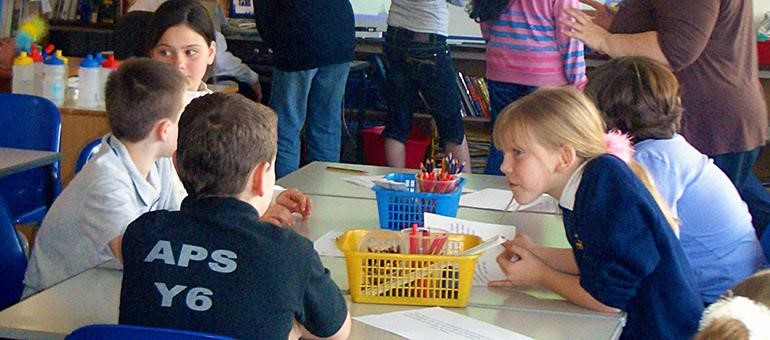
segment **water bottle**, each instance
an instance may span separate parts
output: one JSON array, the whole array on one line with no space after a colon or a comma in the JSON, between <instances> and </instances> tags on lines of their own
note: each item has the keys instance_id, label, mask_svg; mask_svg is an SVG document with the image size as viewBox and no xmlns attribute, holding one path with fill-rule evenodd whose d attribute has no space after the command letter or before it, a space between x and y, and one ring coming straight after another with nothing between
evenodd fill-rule
<instances>
[{"instance_id":1,"label":"water bottle","mask_svg":"<svg viewBox=\"0 0 770 340\"><path fill-rule=\"evenodd\" d=\"M14 93L34 95L34 64L32 58L28 57L26 52L22 51L18 57L14 58L14 62L12 68L12 92Z\"/></svg>"},{"instance_id":2,"label":"water bottle","mask_svg":"<svg viewBox=\"0 0 770 340\"><path fill-rule=\"evenodd\" d=\"M89 54L81 61L78 73L79 78L78 85L79 92L77 102L77 106L87 108L94 108L100 105L98 91L100 84L100 64Z\"/></svg>"},{"instance_id":3,"label":"water bottle","mask_svg":"<svg viewBox=\"0 0 770 340\"><path fill-rule=\"evenodd\" d=\"M104 94L106 83L110 74L119 67L120 63L115 59L114 55L110 54L105 61L101 64L100 75L100 89L101 93ZM104 99L104 97L102 94L102 98Z\"/></svg>"},{"instance_id":4,"label":"water bottle","mask_svg":"<svg viewBox=\"0 0 770 340\"><path fill-rule=\"evenodd\" d=\"M64 102L66 88L65 77L67 70L63 60L54 55L50 55L44 62L43 94L44 97L52 101L58 106L62 106Z\"/></svg>"},{"instance_id":5,"label":"water bottle","mask_svg":"<svg viewBox=\"0 0 770 340\"><path fill-rule=\"evenodd\" d=\"M32 45L32 48L30 57L32 58L34 66L34 95L42 96L42 85L44 76L43 65L43 56L40 51L37 45Z\"/></svg>"}]
</instances>

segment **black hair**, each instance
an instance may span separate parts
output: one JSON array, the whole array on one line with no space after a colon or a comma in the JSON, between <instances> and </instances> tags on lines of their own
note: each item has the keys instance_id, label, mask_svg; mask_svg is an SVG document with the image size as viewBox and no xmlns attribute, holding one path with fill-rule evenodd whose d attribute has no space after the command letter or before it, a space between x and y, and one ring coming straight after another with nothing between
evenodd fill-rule
<instances>
[{"instance_id":1,"label":"black hair","mask_svg":"<svg viewBox=\"0 0 770 340\"><path fill-rule=\"evenodd\" d=\"M214 25L205 7L196 0L170 0L163 3L155 12L150 23L149 37L147 50L151 50L156 45L163 35L169 28L183 24L187 24L190 28L202 36L208 45L216 39Z\"/></svg>"},{"instance_id":2,"label":"black hair","mask_svg":"<svg viewBox=\"0 0 770 340\"><path fill-rule=\"evenodd\" d=\"M511 2L517 0L471 0L467 8L470 18L477 22L482 22L497 20Z\"/></svg>"}]
</instances>

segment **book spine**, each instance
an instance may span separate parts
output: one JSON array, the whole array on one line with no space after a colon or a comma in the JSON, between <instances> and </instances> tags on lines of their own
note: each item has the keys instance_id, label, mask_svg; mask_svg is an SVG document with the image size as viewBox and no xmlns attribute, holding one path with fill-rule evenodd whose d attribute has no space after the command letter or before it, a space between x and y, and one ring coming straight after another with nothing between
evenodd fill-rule
<instances>
[{"instance_id":1,"label":"book spine","mask_svg":"<svg viewBox=\"0 0 770 340\"><path fill-rule=\"evenodd\" d=\"M458 86L460 90L463 103L466 108L466 116L475 116L474 110L470 96L469 90L464 80L464 76L462 72L458 72L457 83L458 81Z\"/></svg>"}]
</instances>

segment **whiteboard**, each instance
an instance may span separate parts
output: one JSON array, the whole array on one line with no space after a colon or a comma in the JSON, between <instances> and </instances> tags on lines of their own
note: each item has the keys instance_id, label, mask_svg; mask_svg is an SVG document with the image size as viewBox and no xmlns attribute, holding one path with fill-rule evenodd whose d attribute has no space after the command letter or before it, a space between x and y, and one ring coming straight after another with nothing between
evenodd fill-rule
<instances>
[{"instance_id":1,"label":"whiteboard","mask_svg":"<svg viewBox=\"0 0 770 340\"><path fill-rule=\"evenodd\" d=\"M390 7L390 0L351 0L352 5L356 20L356 27L375 27L379 31L385 31L387 27L387 12ZM481 34L479 24L472 20L468 15L464 8L452 5L448 5L449 9L449 26L448 31L450 38L476 40L481 38Z\"/></svg>"}]
</instances>

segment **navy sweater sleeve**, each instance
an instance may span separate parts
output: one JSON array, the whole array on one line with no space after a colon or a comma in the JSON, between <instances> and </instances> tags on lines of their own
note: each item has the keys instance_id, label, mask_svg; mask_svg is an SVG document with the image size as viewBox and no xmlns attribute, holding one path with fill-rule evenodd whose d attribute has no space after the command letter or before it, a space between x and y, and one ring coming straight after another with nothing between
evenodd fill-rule
<instances>
[{"instance_id":1,"label":"navy sweater sleeve","mask_svg":"<svg viewBox=\"0 0 770 340\"><path fill-rule=\"evenodd\" d=\"M575 201L575 214L582 227L591 229L580 233L582 244L581 276L580 284L595 298L605 304L616 308L625 309L630 299L636 295L640 284L658 265L660 258L654 237L648 226L666 222L655 201L637 177L619 160L613 157L601 157L592 161L586 167Z\"/></svg>"}]
</instances>

